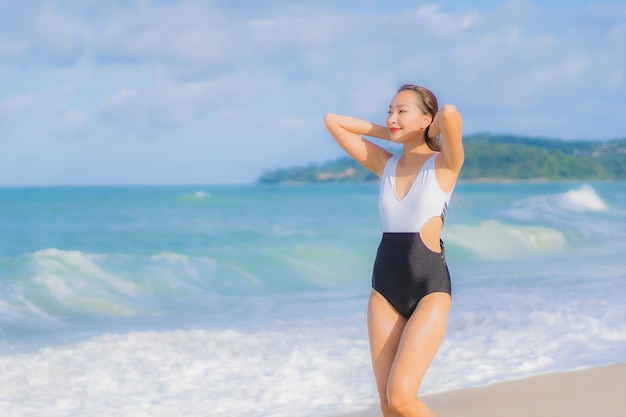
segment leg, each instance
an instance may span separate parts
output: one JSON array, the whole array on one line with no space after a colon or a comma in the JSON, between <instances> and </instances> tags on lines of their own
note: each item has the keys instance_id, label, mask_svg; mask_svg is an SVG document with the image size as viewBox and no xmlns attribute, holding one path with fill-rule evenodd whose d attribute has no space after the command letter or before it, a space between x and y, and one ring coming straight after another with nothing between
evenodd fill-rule
<instances>
[{"instance_id":1,"label":"leg","mask_svg":"<svg viewBox=\"0 0 626 417\"><path fill-rule=\"evenodd\" d=\"M433 413L417 396L422 380L436 353L444 337L447 319L450 306L450 297L447 293L437 292L425 296L420 302L404 328L390 373L388 382L387 395L391 409L399 416L406 417L434 417Z\"/></svg>"},{"instance_id":2,"label":"leg","mask_svg":"<svg viewBox=\"0 0 626 417\"><path fill-rule=\"evenodd\" d=\"M384 417L398 417L388 406L387 389L390 371L396 354L397 349L406 321L406 319L395 310L382 295L372 288L369 301L367 319L372 365L375 377L380 400L381 409Z\"/></svg>"}]
</instances>

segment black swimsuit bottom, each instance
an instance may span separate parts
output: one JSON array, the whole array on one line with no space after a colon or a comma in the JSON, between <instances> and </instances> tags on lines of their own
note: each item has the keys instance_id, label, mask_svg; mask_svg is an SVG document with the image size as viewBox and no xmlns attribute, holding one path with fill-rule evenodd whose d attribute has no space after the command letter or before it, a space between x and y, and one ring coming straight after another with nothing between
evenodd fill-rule
<instances>
[{"instance_id":1,"label":"black swimsuit bottom","mask_svg":"<svg viewBox=\"0 0 626 417\"><path fill-rule=\"evenodd\" d=\"M445 258L445 253L442 240L441 244L441 253L433 252L423 242L419 233L384 233L378 249L372 276L372 287L384 297L393 307L396 311L405 317L409 318L422 298L430 293L439 292L451 293L451 281Z\"/></svg>"}]
</instances>

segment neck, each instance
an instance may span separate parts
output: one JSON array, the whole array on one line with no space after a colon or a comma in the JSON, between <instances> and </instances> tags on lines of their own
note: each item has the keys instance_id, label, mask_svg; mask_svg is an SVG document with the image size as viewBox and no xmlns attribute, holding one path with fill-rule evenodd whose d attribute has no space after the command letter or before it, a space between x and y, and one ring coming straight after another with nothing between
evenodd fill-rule
<instances>
[{"instance_id":1,"label":"neck","mask_svg":"<svg viewBox=\"0 0 626 417\"><path fill-rule=\"evenodd\" d=\"M434 150L431 150L423 139L421 141L413 143L404 143L404 155L409 159L414 157L419 158L423 157L426 154L432 154Z\"/></svg>"}]
</instances>

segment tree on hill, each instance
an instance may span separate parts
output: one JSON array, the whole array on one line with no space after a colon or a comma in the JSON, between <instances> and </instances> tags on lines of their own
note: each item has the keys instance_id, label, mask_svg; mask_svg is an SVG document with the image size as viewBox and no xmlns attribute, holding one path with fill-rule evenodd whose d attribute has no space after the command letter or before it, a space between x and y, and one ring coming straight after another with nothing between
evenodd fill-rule
<instances>
[{"instance_id":1,"label":"tree on hill","mask_svg":"<svg viewBox=\"0 0 626 417\"><path fill-rule=\"evenodd\" d=\"M554 139L533 138L510 135L476 134L464 138L466 159L461 174L461 179L545 179L550 180L579 179L583 180L626 179L626 139L606 141L569 141ZM361 166L348 156L320 164L311 164L301 167L282 168L268 171L262 174L258 181L262 183L296 182L377 181L377 176Z\"/></svg>"}]
</instances>

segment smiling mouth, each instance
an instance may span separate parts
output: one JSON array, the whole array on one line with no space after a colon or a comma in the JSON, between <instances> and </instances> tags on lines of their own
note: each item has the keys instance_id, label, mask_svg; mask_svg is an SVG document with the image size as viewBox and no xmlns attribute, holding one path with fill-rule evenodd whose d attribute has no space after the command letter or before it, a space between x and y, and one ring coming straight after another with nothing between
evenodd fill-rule
<instances>
[{"instance_id":1,"label":"smiling mouth","mask_svg":"<svg viewBox=\"0 0 626 417\"><path fill-rule=\"evenodd\" d=\"M398 128L394 127L395 128L389 128L389 130L391 133L395 133L401 130L402 129Z\"/></svg>"}]
</instances>

